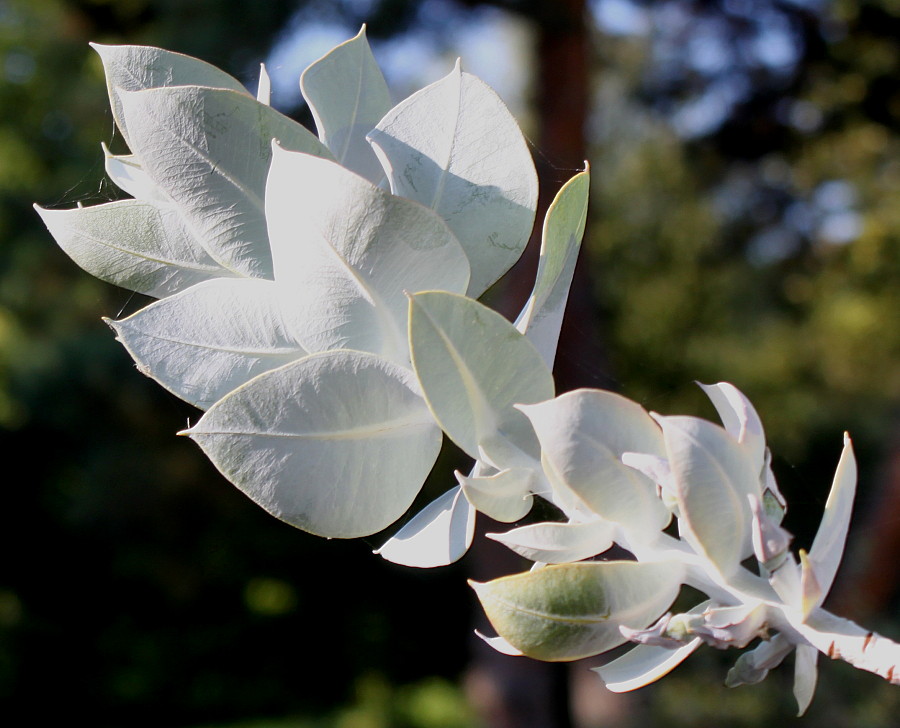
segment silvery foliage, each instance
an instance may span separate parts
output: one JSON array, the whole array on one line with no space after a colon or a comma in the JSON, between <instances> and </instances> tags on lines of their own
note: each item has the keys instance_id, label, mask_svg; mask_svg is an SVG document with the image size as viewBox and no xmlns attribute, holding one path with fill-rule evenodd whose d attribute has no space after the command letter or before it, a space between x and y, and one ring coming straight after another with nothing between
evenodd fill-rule
<instances>
[{"instance_id":1,"label":"silvery foliage","mask_svg":"<svg viewBox=\"0 0 900 728\"><path fill-rule=\"evenodd\" d=\"M532 571L473 586L499 636L484 638L500 651L554 661L594 656L631 640L635 648L596 670L611 691L632 690L663 676L701 645L746 648L725 683L755 683L795 650L795 695L802 714L814 694L818 651L900 683L899 645L828 613L821 605L834 579L844 547L856 482L855 460L848 437L814 545L795 558L781 520L787 507L772 474L761 422L749 401L731 384L704 386L725 427L698 418L659 416L610 391L580 390L555 397L551 373L559 330L587 213L589 173L578 173L560 190L543 223L541 256L532 295L514 324L475 300L518 259L532 230L538 186L530 152L513 118L492 89L457 65L447 76L394 106L362 31L305 70L300 85L316 122L318 137L271 108L264 67L255 99L236 79L198 60L152 47L95 46L105 67L113 115L130 154L105 153L108 176L132 198L86 208L38 211L59 244L86 272L159 300L111 325L141 371L206 413L185 434L194 439L225 477L273 515L314 534L342 538L374 534L407 512L437 457L443 432L474 460L471 471L406 524L378 551L390 561L423 568L447 564L460 558L471 545L477 511L508 524L526 517L536 496L555 504L563 518L489 535L535 563ZM667 613L685 584L708 597L683 613ZM614 543L632 554L634 560L602 560Z\"/></svg>"}]
</instances>

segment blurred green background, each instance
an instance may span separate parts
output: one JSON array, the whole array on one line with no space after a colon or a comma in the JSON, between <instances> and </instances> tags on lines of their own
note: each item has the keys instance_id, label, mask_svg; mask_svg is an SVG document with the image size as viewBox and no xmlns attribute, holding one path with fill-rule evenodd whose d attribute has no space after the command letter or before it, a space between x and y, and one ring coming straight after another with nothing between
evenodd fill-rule
<instances>
[{"instance_id":1,"label":"blurred green background","mask_svg":"<svg viewBox=\"0 0 900 728\"><path fill-rule=\"evenodd\" d=\"M0 441L7 466L0 518L0 714L8 726L83 719L94 726L218 726L364 728L441 728L506 725L487 705L471 672L475 608L464 578L480 568L471 560L434 572L403 570L370 555L384 537L351 542L321 541L268 517L225 482L191 443L173 434L198 413L138 374L101 319L132 313L143 302L82 272L58 250L30 206L65 207L111 200L118 193L103 176L100 141L117 145L100 65L87 42L152 44L204 58L254 86L263 59L274 79L274 105L308 123L295 83L302 68L367 21L374 50L399 98L449 71L456 56L500 91L528 133L547 195L590 158L595 189L586 249L558 364L563 386L609 386L662 413L714 414L692 381L731 381L751 397L763 417L798 546L810 545L846 429L852 433L862 465L859 500L846 562L830 604L890 636L900 637L897 553L900 545L900 212L900 1L799 0L457 0L0 0ZM783 668L762 685L726 691L721 682L733 657L705 650L651 689L613 700L580 664L569 682L562 667L551 678L574 696L551 717L515 726L762 726L791 717L790 670ZM841 664L823 664L819 692L803 725L891 726L900 714L900 691ZM448 453L424 500L445 488L458 456ZM513 311L523 293L510 285L494 295Z\"/></svg>"}]
</instances>

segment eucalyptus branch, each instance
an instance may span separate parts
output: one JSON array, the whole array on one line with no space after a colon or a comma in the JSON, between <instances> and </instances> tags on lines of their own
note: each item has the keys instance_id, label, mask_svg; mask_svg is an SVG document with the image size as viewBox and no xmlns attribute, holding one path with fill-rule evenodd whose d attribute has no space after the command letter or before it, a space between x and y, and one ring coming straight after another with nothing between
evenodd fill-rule
<instances>
[{"instance_id":1,"label":"eucalyptus branch","mask_svg":"<svg viewBox=\"0 0 900 728\"><path fill-rule=\"evenodd\" d=\"M153 47L95 46L104 64L113 116L130 153L115 156L104 147L107 174L131 199L71 210L38 210L52 235L77 264L99 278L159 299L126 319L108 322L141 371L204 412L184 434L192 438L228 480L275 517L320 536L346 538L376 534L402 517L419 493L446 435L474 460L471 471L396 532L378 553L392 561L418 567L442 566L460 558L472 543L477 512L510 524L527 516L536 497L558 506L562 520L528 525L489 535L535 563L531 571L473 586L498 634L484 639L504 653L565 661L601 654L630 640L635 648L596 670L611 691L632 690L662 677L702 645L746 649L725 681L731 686L758 681L796 650L795 693L801 714L813 696L818 651L900 683L900 645L822 610L844 548L856 486L856 464L847 436L817 537L808 553L790 551L791 535L780 525L787 506L774 478L761 421L745 396L729 383L703 386L723 421L654 415L619 394L585 389L557 396L551 371L570 282L586 224L590 173L579 172L560 190L543 221L540 263L531 296L514 324L476 300L517 261L531 233L537 202L537 178L527 144L506 106L490 88L457 64L445 77L395 105L362 31L308 67L300 81L319 133L315 135L270 107L265 68L255 97L230 76L201 61ZM669 611L685 584L707 597L680 615ZM628 560L607 559L614 543L632 554Z\"/></svg>"}]
</instances>

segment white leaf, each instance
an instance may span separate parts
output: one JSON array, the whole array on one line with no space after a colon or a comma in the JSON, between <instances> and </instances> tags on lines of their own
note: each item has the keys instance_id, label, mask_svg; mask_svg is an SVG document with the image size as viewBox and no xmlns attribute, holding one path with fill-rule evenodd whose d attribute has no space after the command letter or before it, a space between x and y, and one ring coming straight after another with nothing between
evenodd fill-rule
<instances>
[{"instance_id":1,"label":"white leaf","mask_svg":"<svg viewBox=\"0 0 900 728\"><path fill-rule=\"evenodd\" d=\"M428 404L442 428L463 450L476 459L488 458L497 469L512 467L533 467L539 452L538 443L527 417L513 406L519 403L533 403L553 396L552 376L534 346L499 314L469 298L442 292L425 292L412 296L410 306L410 343L414 366Z\"/></svg>"},{"instance_id":2,"label":"white leaf","mask_svg":"<svg viewBox=\"0 0 900 728\"><path fill-rule=\"evenodd\" d=\"M735 439L747 448L752 461L759 464L760 471L762 471L765 457L765 436L761 421L755 409L746 396L730 383L722 382L712 385L698 383L713 403L727 432Z\"/></svg>"},{"instance_id":3,"label":"white leaf","mask_svg":"<svg viewBox=\"0 0 900 728\"><path fill-rule=\"evenodd\" d=\"M107 174L118 187L136 199L166 205L172 205L171 201L142 168L135 155L115 155L111 154L105 144L101 144L105 160L105 169Z\"/></svg>"},{"instance_id":4,"label":"white leaf","mask_svg":"<svg viewBox=\"0 0 900 728\"><path fill-rule=\"evenodd\" d=\"M308 155L288 152L276 146L266 189L266 211L275 269L275 280L284 296L286 315L296 337L310 350L349 348L377 353L409 367L407 324L409 304L405 292L435 289L463 292L468 284L469 270L467 259L458 242L436 214L416 203L392 195L333 162Z\"/></svg>"},{"instance_id":5,"label":"white leaf","mask_svg":"<svg viewBox=\"0 0 900 728\"><path fill-rule=\"evenodd\" d=\"M821 591L820 604L831 588L843 555L855 496L857 476L857 468L850 437L845 433L844 438L844 446L825 507L824 515L809 553L809 558Z\"/></svg>"},{"instance_id":6,"label":"white leaf","mask_svg":"<svg viewBox=\"0 0 900 728\"><path fill-rule=\"evenodd\" d=\"M622 644L625 640L618 627L641 628L651 623L672 603L679 591L683 570L678 562L644 562L608 561L555 565L482 583L470 582L497 634L529 657L551 661L567 661L598 654Z\"/></svg>"},{"instance_id":7,"label":"white leaf","mask_svg":"<svg viewBox=\"0 0 900 728\"><path fill-rule=\"evenodd\" d=\"M756 684L762 681L768 674L770 670L778 666L789 653L794 650L795 646L783 633L777 633L766 640L762 640L754 649L743 652L737 660L734 666L728 672L725 683L726 687L735 687L747 684Z\"/></svg>"},{"instance_id":8,"label":"white leaf","mask_svg":"<svg viewBox=\"0 0 900 728\"><path fill-rule=\"evenodd\" d=\"M486 534L490 538L496 540L524 557L536 562L555 564L579 561L604 552L611 547L616 531L615 525L607 521L598 520L586 523L538 523L514 529L505 533Z\"/></svg>"},{"instance_id":9,"label":"white leaf","mask_svg":"<svg viewBox=\"0 0 900 728\"><path fill-rule=\"evenodd\" d=\"M530 339L541 353L548 367L552 369L567 299L585 227L589 197L590 172L586 169L568 181L557 194L545 217L538 268L534 288L526 305L516 321L516 328Z\"/></svg>"},{"instance_id":10,"label":"white leaf","mask_svg":"<svg viewBox=\"0 0 900 728\"><path fill-rule=\"evenodd\" d=\"M531 494L536 484L535 472L526 468L511 468L489 476L465 476L457 471L455 475L467 500L479 511L497 521L508 523L521 519L531 510L533 498Z\"/></svg>"},{"instance_id":11,"label":"white leaf","mask_svg":"<svg viewBox=\"0 0 900 728\"><path fill-rule=\"evenodd\" d=\"M632 528L655 531L665 527L672 516L657 495L655 482L620 461L624 452L636 452L663 455L665 451L661 430L646 411L636 403L614 393L597 390L581 389L535 405L519 407L531 421L540 442L544 469L554 488L571 491L593 512L605 519Z\"/></svg>"},{"instance_id":12,"label":"white leaf","mask_svg":"<svg viewBox=\"0 0 900 728\"><path fill-rule=\"evenodd\" d=\"M804 644L799 644L796 649L793 693L798 705L798 717L803 715L811 702L815 691L818 673L817 668L818 652L814 647Z\"/></svg>"},{"instance_id":13,"label":"white leaf","mask_svg":"<svg viewBox=\"0 0 900 728\"><path fill-rule=\"evenodd\" d=\"M273 282L249 279L220 279L202 283L147 307L123 320L109 322L141 371L178 396L202 409L206 409L229 392L262 372L275 369L308 353L286 332Z\"/></svg>"},{"instance_id":14,"label":"white leaf","mask_svg":"<svg viewBox=\"0 0 900 728\"><path fill-rule=\"evenodd\" d=\"M62 249L85 271L107 282L147 295L160 298L168 296L208 279L235 276L233 272L223 268L207 254L192 235L174 209L135 200L124 200L90 207L61 210L51 210L35 207L48 229Z\"/></svg>"},{"instance_id":15,"label":"white leaf","mask_svg":"<svg viewBox=\"0 0 900 728\"><path fill-rule=\"evenodd\" d=\"M489 87L471 74L463 73L458 65L447 77L420 91L393 108L368 136L387 173L394 193L417 201L436 210L445 220L466 251L473 271L467 294L476 299L519 258L532 230L537 200L537 177L528 147L514 119L504 104Z\"/></svg>"},{"instance_id":16,"label":"white leaf","mask_svg":"<svg viewBox=\"0 0 900 728\"><path fill-rule=\"evenodd\" d=\"M192 85L227 89L246 94L244 86L236 79L212 65L192 57L152 47L128 45L106 45L90 43L101 58L104 68L114 119L127 143L131 146L129 131L123 115L118 91L137 91L152 88Z\"/></svg>"},{"instance_id":17,"label":"white leaf","mask_svg":"<svg viewBox=\"0 0 900 728\"><path fill-rule=\"evenodd\" d=\"M295 122L249 96L228 90L194 87L176 87L119 93L130 134L130 145L145 172L176 202L193 231L212 256L223 265L246 276L273 278L264 211L265 186L271 157L272 139L278 139L285 148L326 156L331 155L311 133Z\"/></svg>"},{"instance_id":18,"label":"white leaf","mask_svg":"<svg viewBox=\"0 0 900 728\"><path fill-rule=\"evenodd\" d=\"M462 494L460 486L453 487L427 506L407 523L376 552L388 561L406 566L422 568L432 568L447 565L456 561L466 553L473 540L475 520L475 510Z\"/></svg>"},{"instance_id":19,"label":"white leaf","mask_svg":"<svg viewBox=\"0 0 900 728\"><path fill-rule=\"evenodd\" d=\"M750 524L752 519L748 495L760 497L759 472L750 459L746 450L720 427L702 419L691 417L655 417L662 426L679 509L679 527L686 540L713 563L726 578L740 568L740 562L753 553Z\"/></svg>"},{"instance_id":20,"label":"white leaf","mask_svg":"<svg viewBox=\"0 0 900 728\"><path fill-rule=\"evenodd\" d=\"M513 646L503 638L498 636L492 637L486 636L477 630L475 630L475 634L486 643L498 652L511 656L523 656L522 652Z\"/></svg>"},{"instance_id":21,"label":"white leaf","mask_svg":"<svg viewBox=\"0 0 900 728\"><path fill-rule=\"evenodd\" d=\"M271 80L264 63L260 63L260 72L256 98L261 103L270 106L271 104Z\"/></svg>"},{"instance_id":22,"label":"white leaf","mask_svg":"<svg viewBox=\"0 0 900 728\"><path fill-rule=\"evenodd\" d=\"M328 147L340 164L377 185L386 177L379 161L365 137L392 107L387 85L370 49L363 26L358 35L335 48L304 71L300 80L301 91L314 117L320 140Z\"/></svg>"},{"instance_id":23,"label":"white leaf","mask_svg":"<svg viewBox=\"0 0 900 728\"><path fill-rule=\"evenodd\" d=\"M256 377L215 404L186 434L197 442L223 475L269 513L303 530L325 537L353 538L378 532L399 518L410 506L440 451L441 434L419 394L412 373L371 354L348 351L334 351L312 355Z\"/></svg>"},{"instance_id":24,"label":"white leaf","mask_svg":"<svg viewBox=\"0 0 900 728\"><path fill-rule=\"evenodd\" d=\"M657 646L637 645L622 656L600 667L591 669L600 676L608 690L615 693L623 693L643 687L663 677L676 667L695 651L702 642L701 638L696 638L680 647L673 649Z\"/></svg>"}]
</instances>

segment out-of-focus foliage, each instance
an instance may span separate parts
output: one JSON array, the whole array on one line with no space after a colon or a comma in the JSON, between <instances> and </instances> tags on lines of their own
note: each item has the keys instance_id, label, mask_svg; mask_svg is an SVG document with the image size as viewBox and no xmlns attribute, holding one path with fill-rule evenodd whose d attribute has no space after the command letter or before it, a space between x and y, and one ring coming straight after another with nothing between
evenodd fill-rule
<instances>
[{"instance_id":1,"label":"out-of-focus foliage","mask_svg":"<svg viewBox=\"0 0 900 728\"><path fill-rule=\"evenodd\" d=\"M658 407L683 406L684 380L726 376L745 389L761 410L776 450L793 460L805 457L820 435L846 428L861 438L879 437L900 397L900 327L895 326L900 305L900 224L894 203L900 171L897 161L900 90L894 89L900 68L894 33L900 21L890 3L705 3L698 9L674 0L644 8L658 23L649 35L606 38L600 47L604 62L598 80L596 158L603 161L592 237L597 290L611 321L609 346L624 389ZM758 58L748 51L771 46L784 49L761 51Z\"/></svg>"}]
</instances>

